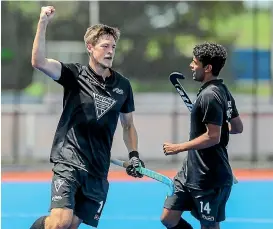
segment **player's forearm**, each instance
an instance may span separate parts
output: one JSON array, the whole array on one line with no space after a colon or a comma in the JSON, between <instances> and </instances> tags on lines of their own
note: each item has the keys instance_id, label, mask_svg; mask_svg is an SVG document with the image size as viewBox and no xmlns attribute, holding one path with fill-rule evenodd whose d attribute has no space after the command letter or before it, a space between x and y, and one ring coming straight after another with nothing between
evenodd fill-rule
<instances>
[{"instance_id":1,"label":"player's forearm","mask_svg":"<svg viewBox=\"0 0 273 229\"><path fill-rule=\"evenodd\" d=\"M138 138L136 129L134 125L132 123L131 125L125 126L123 128L123 139L126 146L128 150L128 152L135 151L137 151L138 142Z\"/></svg>"},{"instance_id":2,"label":"player's forearm","mask_svg":"<svg viewBox=\"0 0 273 229\"><path fill-rule=\"evenodd\" d=\"M243 132L243 128L239 127L241 128L238 128L234 126L232 126L229 122L229 133L232 134L239 134Z\"/></svg>"},{"instance_id":3,"label":"player's forearm","mask_svg":"<svg viewBox=\"0 0 273 229\"><path fill-rule=\"evenodd\" d=\"M181 152L191 150L196 150L208 148L219 143L219 138L216 136L211 136L207 134L209 133L206 133L194 139L187 142L183 143L179 145L179 152Z\"/></svg>"},{"instance_id":4,"label":"player's forearm","mask_svg":"<svg viewBox=\"0 0 273 229\"><path fill-rule=\"evenodd\" d=\"M228 123L229 127L229 133L232 134L239 134L243 132L243 124L241 119L239 115L236 117L231 119L229 125Z\"/></svg>"},{"instance_id":5,"label":"player's forearm","mask_svg":"<svg viewBox=\"0 0 273 229\"><path fill-rule=\"evenodd\" d=\"M232 128L232 127L229 122L229 133L232 134L237 134L237 132L233 129Z\"/></svg>"},{"instance_id":6,"label":"player's forearm","mask_svg":"<svg viewBox=\"0 0 273 229\"><path fill-rule=\"evenodd\" d=\"M37 68L43 64L46 60L45 42L46 30L47 26L47 22L45 21L40 20L38 24L36 33L35 38L33 43L32 56L32 63L33 67L37 67Z\"/></svg>"}]
</instances>

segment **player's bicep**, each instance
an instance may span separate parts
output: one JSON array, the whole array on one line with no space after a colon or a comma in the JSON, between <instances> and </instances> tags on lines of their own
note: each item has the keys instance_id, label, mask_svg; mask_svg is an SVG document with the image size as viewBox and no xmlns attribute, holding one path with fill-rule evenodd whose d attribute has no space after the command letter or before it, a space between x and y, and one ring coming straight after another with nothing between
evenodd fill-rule
<instances>
[{"instance_id":1,"label":"player's bicep","mask_svg":"<svg viewBox=\"0 0 273 229\"><path fill-rule=\"evenodd\" d=\"M129 112L131 113L120 113L120 120L122 127L126 129L132 126L133 124L134 126L133 119L133 112Z\"/></svg>"},{"instance_id":2,"label":"player's bicep","mask_svg":"<svg viewBox=\"0 0 273 229\"><path fill-rule=\"evenodd\" d=\"M201 102L201 111L203 118L202 117L202 122L206 124L212 124L216 125L221 126L223 122L223 109L220 98L215 93L211 92L204 95L203 96Z\"/></svg>"},{"instance_id":3,"label":"player's bicep","mask_svg":"<svg viewBox=\"0 0 273 229\"><path fill-rule=\"evenodd\" d=\"M60 62L56 60L52 59L45 59L45 61L43 63L36 66L33 66L37 69L44 73L50 77L55 80L58 80L60 78L61 74L62 66Z\"/></svg>"}]
</instances>

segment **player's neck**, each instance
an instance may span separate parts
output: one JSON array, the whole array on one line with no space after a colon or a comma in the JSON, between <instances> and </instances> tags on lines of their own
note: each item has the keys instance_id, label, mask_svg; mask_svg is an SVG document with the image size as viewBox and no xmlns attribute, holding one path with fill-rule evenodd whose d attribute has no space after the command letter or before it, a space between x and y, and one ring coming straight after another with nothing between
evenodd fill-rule
<instances>
[{"instance_id":1,"label":"player's neck","mask_svg":"<svg viewBox=\"0 0 273 229\"><path fill-rule=\"evenodd\" d=\"M105 78L110 76L111 74L110 70L108 69L110 68L104 68L101 66L97 64L90 60L89 63L89 65L95 73L103 77L104 81L105 79Z\"/></svg>"},{"instance_id":2,"label":"player's neck","mask_svg":"<svg viewBox=\"0 0 273 229\"><path fill-rule=\"evenodd\" d=\"M216 79L218 78L212 75L209 75L205 76L205 77L202 83L204 84L205 83Z\"/></svg>"}]
</instances>

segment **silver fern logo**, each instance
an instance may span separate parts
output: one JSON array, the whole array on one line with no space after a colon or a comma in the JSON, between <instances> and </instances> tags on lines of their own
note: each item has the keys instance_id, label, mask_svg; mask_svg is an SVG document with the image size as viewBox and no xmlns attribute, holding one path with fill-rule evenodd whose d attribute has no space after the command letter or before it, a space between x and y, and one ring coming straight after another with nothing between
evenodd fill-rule
<instances>
[{"instance_id":1,"label":"silver fern logo","mask_svg":"<svg viewBox=\"0 0 273 229\"><path fill-rule=\"evenodd\" d=\"M112 98L103 96L95 93L93 93L95 107L97 120L98 120L105 114L115 105L117 101Z\"/></svg>"}]
</instances>

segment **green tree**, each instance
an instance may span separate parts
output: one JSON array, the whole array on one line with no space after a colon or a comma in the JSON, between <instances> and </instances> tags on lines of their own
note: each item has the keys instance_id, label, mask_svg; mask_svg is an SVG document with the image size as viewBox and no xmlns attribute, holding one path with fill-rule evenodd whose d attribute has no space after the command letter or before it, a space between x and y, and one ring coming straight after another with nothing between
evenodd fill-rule
<instances>
[{"instance_id":1,"label":"green tree","mask_svg":"<svg viewBox=\"0 0 273 229\"><path fill-rule=\"evenodd\" d=\"M238 14L244 10L242 1L231 2L215 1L208 2L204 1L176 2L162 1L158 2L148 1L109 2L99 1L100 11L100 22L119 27L122 33L121 39L119 43L115 63L115 67L125 75L131 77L142 80L165 79L170 72L177 70L182 71L187 75L192 48L196 42L205 40L218 41L230 48L234 41L234 34L222 36L222 32L216 29L215 22L223 22L232 16ZM24 2L4 1L2 5L2 49L2 53L8 51L14 54L12 59L5 60L2 64L2 89L21 89L26 87L31 83L33 70L30 62L32 45L40 12L40 7L44 5L53 5L56 9L56 15L47 32L47 40L72 40L83 41L83 36L89 24L89 2L74 1L70 2Z\"/></svg>"}]
</instances>

